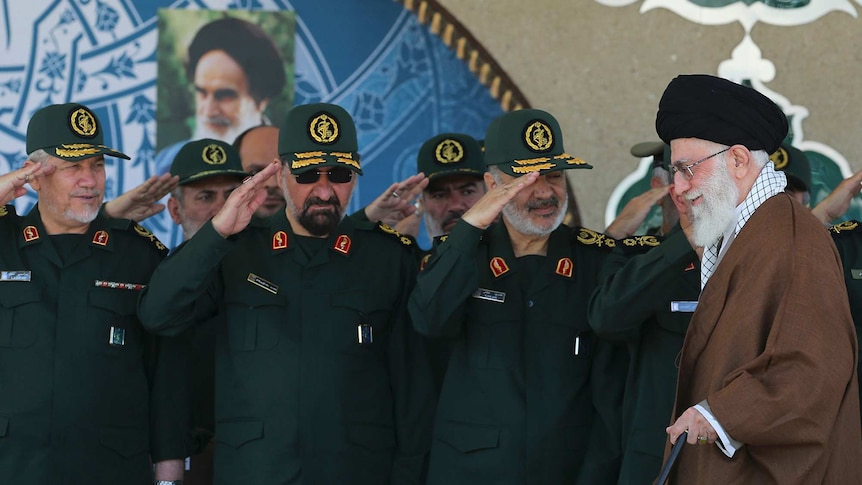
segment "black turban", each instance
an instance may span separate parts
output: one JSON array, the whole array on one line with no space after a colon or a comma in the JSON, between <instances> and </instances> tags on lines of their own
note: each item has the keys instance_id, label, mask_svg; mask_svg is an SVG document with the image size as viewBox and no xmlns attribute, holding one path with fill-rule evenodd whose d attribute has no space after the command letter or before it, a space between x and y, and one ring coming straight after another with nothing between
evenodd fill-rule
<instances>
[{"instance_id":1,"label":"black turban","mask_svg":"<svg viewBox=\"0 0 862 485\"><path fill-rule=\"evenodd\" d=\"M656 119L656 132L665 143L678 138L697 138L725 145L741 144L752 150L764 150L770 154L777 149L788 133L788 123L785 115L777 105L758 91L721 78L708 75L681 75L672 80L667 87L660 101Z\"/></svg>"}]
</instances>

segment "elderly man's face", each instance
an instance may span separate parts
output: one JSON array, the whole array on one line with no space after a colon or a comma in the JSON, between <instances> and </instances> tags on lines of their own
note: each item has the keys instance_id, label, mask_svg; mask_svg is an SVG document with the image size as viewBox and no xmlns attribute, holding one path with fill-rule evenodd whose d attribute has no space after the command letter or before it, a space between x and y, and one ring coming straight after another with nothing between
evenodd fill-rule
<instances>
[{"instance_id":1,"label":"elderly man's face","mask_svg":"<svg viewBox=\"0 0 862 485\"><path fill-rule=\"evenodd\" d=\"M344 216L358 176L346 167L324 167L317 170L319 177L314 183L300 184L285 163L282 168L280 176L280 183L286 203L286 213L294 231L300 235L320 237L326 237L335 229ZM327 171L347 171L351 173L351 177L348 182L340 183L333 182Z\"/></svg>"},{"instance_id":2,"label":"elderly man's face","mask_svg":"<svg viewBox=\"0 0 862 485\"><path fill-rule=\"evenodd\" d=\"M450 175L433 180L423 192L422 199L422 205L427 234L432 238L449 233L464 213L474 205L485 193L485 187L482 178L477 175Z\"/></svg>"},{"instance_id":3,"label":"elderly man's face","mask_svg":"<svg viewBox=\"0 0 862 485\"><path fill-rule=\"evenodd\" d=\"M179 199L173 195L168 201L168 209L171 217L175 224L181 225L185 240L189 239L210 219L221 209L230 193L242 182L237 176L221 175L204 179L179 186L175 189L180 195Z\"/></svg>"},{"instance_id":4,"label":"elderly man's face","mask_svg":"<svg viewBox=\"0 0 862 485\"><path fill-rule=\"evenodd\" d=\"M266 102L256 103L249 93L248 77L239 64L223 51L215 50L202 55L195 69L194 82L196 105L196 130L194 139L213 138L231 143L240 134L247 129L261 123L262 113L266 106Z\"/></svg>"},{"instance_id":5,"label":"elderly man's face","mask_svg":"<svg viewBox=\"0 0 862 485\"><path fill-rule=\"evenodd\" d=\"M508 225L523 234L534 235L548 235L561 224L566 215L568 200L566 188L567 184L565 175L563 171L554 171L546 173L538 178L536 182L520 191L512 200L505 205L502 211L504 219ZM499 182L504 184L515 178L501 172Z\"/></svg>"},{"instance_id":6,"label":"elderly man's face","mask_svg":"<svg viewBox=\"0 0 862 485\"><path fill-rule=\"evenodd\" d=\"M690 202L689 218L694 226L693 240L699 246L707 246L718 240L734 219L739 190L731 176L724 156L721 154L704 161L692 169L693 176L690 180L684 175L684 171L678 171L674 177L674 193ZM712 143L690 138L673 140L671 144L674 165L678 167L707 157L721 149L721 146Z\"/></svg>"},{"instance_id":7,"label":"elderly man's face","mask_svg":"<svg viewBox=\"0 0 862 485\"><path fill-rule=\"evenodd\" d=\"M278 158L278 128L271 126L263 126L253 129L244 135L239 149L243 170L253 174L258 172ZM278 175L276 174L265 181L264 186L268 196L255 213L258 217L268 217L276 213L284 207L285 201L281 190L278 186Z\"/></svg>"},{"instance_id":8,"label":"elderly man's face","mask_svg":"<svg viewBox=\"0 0 862 485\"><path fill-rule=\"evenodd\" d=\"M104 193L106 178L104 157L100 155L75 162L69 162L51 156L47 162L57 167L52 174L40 177L31 181L31 185L38 193L40 213L47 231L51 234L74 233L83 232L96 217L101 206Z\"/></svg>"}]
</instances>

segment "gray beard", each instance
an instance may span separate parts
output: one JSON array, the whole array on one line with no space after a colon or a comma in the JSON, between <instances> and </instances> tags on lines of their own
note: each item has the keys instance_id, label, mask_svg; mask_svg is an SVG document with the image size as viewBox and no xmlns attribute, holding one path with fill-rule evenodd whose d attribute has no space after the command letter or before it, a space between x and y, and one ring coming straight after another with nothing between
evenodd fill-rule
<instances>
[{"instance_id":1,"label":"gray beard","mask_svg":"<svg viewBox=\"0 0 862 485\"><path fill-rule=\"evenodd\" d=\"M685 196L690 200L702 194L703 199L700 205L691 208L693 228L693 240L697 246L706 247L716 242L724 233L736 217L736 202L740 193L730 177L727 167L723 164L717 164L715 170L698 192L690 192Z\"/></svg>"},{"instance_id":2,"label":"gray beard","mask_svg":"<svg viewBox=\"0 0 862 485\"><path fill-rule=\"evenodd\" d=\"M510 226L522 234L538 236L543 236L549 234L562 224L566 214L568 202L567 196L559 203L558 211L552 224L546 228L536 224L530 219L528 211L519 209L514 201L510 201L504 206L502 211L503 215Z\"/></svg>"}]
</instances>

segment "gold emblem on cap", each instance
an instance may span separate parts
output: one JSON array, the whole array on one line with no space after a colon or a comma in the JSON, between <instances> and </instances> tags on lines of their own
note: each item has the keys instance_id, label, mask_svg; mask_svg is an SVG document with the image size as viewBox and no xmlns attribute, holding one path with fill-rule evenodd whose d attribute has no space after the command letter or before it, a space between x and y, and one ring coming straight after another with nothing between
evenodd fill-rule
<instances>
[{"instance_id":1,"label":"gold emblem on cap","mask_svg":"<svg viewBox=\"0 0 862 485\"><path fill-rule=\"evenodd\" d=\"M789 162L789 155L786 149L780 146L775 152L771 154L769 158L774 164L776 170L782 170L788 166Z\"/></svg>"},{"instance_id":2,"label":"gold emblem on cap","mask_svg":"<svg viewBox=\"0 0 862 485\"><path fill-rule=\"evenodd\" d=\"M339 134L339 128L337 120L329 114L320 114L311 120L309 127L309 135L317 142L323 144L330 144L335 142Z\"/></svg>"},{"instance_id":3,"label":"gold emblem on cap","mask_svg":"<svg viewBox=\"0 0 862 485\"><path fill-rule=\"evenodd\" d=\"M207 144L202 151L202 160L206 163L212 165L220 165L226 163L227 156L224 148L216 144Z\"/></svg>"},{"instance_id":4,"label":"gold emblem on cap","mask_svg":"<svg viewBox=\"0 0 862 485\"><path fill-rule=\"evenodd\" d=\"M526 144L533 150L539 152L543 152L548 150L551 148L553 141L553 135L550 128L544 123L537 120L527 126L524 135Z\"/></svg>"},{"instance_id":5,"label":"gold emblem on cap","mask_svg":"<svg viewBox=\"0 0 862 485\"><path fill-rule=\"evenodd\" d=\"M80 108L74 111L73 111L70 117L70 126L72 130L80 136L88 137L95 136L97 129L97 124L94 115L84 108Z\"/></svg>"},{"instance_id":6,"label":"gold emblem on cap","mask_svg":"<svg viewBox=\"0 0 862 485\"><path fill-rule=\"evenodd\" d=\"M449 139L444 139L436 146L435 153L436 160L440 163L444 164L455 163L461 161L464 155L464 150L462 145L457 140Z\"/></svg>"}]
</instances>

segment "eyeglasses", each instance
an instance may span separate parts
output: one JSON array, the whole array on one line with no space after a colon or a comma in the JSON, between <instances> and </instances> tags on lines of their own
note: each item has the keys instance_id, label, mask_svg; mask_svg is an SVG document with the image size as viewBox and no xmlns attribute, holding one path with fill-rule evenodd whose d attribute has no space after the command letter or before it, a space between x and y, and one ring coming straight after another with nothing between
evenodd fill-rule
<instances>
[{"instance_id":1,"label":"eyeglasses","mask_svg":"<svg viewBox=\"0 0 862 485\"><path fill-rule=\"evenodd\" d=\"M677 173L681 174L688 180L692 180L694 176L692 169L699 164L711 158L721 154L729 150L732 147L728 147L718 152L694 162L685 164L678 162L670 166L670 170L672 179Z\"/></svg>"},{"instance_id":2,"label":"eyeglasses","mask_svg":"<svg viewBox=\"0 0 862 485\"><path fill-rule=\"evenodd\" d=\"M333 167L327 171L316 171L312 170L294 175L298 184L312 184L317 182L322 174L326 174L330 182L338 184L350 182L354 173L350 169L339 167Z\"/></svg>"}]
</instances>

